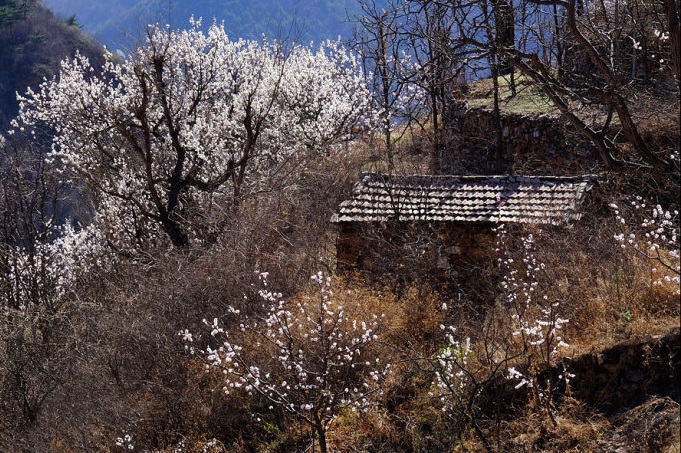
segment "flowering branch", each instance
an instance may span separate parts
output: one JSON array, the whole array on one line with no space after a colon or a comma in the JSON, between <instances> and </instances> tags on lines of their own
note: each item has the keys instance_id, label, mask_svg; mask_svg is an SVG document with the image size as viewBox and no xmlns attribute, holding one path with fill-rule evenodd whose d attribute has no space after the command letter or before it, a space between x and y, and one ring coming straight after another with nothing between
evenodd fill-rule
<instances>
[{"instance_id":1,"label":"flowering branch","mask_svg":"<svg viewBox=\"0 0 681 453\"><path fill-rule=\"evenodd\" d=\"M629 224L617 204L613 203L609 205L615 214L617 223L621 230L618 234L614 235L615 240L619 242L622 249L631 249L640 255L655 262L662 267L662 272L657 268L652 269L652 273L658 273L658 277L653 280L653 285L660 286L666 283L674 284L677 289L675 294L679 294L680 273L679 234L679 219L677 210L669 211L657 205L651 209L647 208L646 204L641 197L637 197L629 203L635 212L631 216L643 217L640 224L640 230L633 224Z\"/></svg>"}]
</instances>

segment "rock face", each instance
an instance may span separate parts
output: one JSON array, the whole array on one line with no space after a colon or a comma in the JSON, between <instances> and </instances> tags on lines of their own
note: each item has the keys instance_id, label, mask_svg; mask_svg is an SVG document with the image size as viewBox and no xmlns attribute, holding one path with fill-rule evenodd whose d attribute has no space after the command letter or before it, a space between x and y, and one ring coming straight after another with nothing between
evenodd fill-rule
<instances>
[{"instance_id":1,"label":"rock face","mask_svg":"<svg viewBox=\"0 0 681 453\"><path fill-rule=\"evenodd\" d=\"M9 24L4 24L0 20L0 134L4 134L9 127L9 122L18 112L17 92L24 94L28 87L35 89L46 78L50 78L58 74L61 60L72 57L77 52L88 57L93 65L98 66L104 63L104 49L81 32L78 27L72 26L55 16L39 2L33 5L28 13Z\"/></svg>"},{"instance_id":2,"label":"rock face","mask_svg":"<svg viewBox=\"0 0 681 453\"><path fill-rule=\"evenodd\" d=\"M493 420L499 414L507 420L516 420L520 431L509 431L509 440L504 451L528 451L525 447L532 444L531 451L593 451L619 453L640 453L679 452L679 354L681 343L679 329L675 328L666 335L634 339L602 350L563 361L540 375L539 382L550 381L558 385L552 386L552 397L555 404L557 425L542 424L542 429L533 430L537 411L527 406L529 393L517 392L514 382L502 377L487 388L480 402L481 413ZM566 370L573 375L568 390L560 377Z\"/></svg>"},{"instance_id":3,"label":"rock face","mask_svg":"<svg viewBox=\"0 0 681 453\"><path fill-rule=\"evenodd\" d=\"M614 417L633 409L651 399L663 399L675 402L677 409L681 399L679 379L679 353L681 349L681 332L676 328L667 334L660 336L634 339L600 351L573 358L564 358L562 362L541 373L538 382L552 381L553 398L557 401L568 395L586 405L594 411L607 417ZM529 395L514 388L517 382L501 377L488 388L487 397L482 399L482 413L491 414L500 407L502 412L510 413L524 406ZM572 376L568 389L562 376L567 370Z\"/></svg>"}]
</instances>

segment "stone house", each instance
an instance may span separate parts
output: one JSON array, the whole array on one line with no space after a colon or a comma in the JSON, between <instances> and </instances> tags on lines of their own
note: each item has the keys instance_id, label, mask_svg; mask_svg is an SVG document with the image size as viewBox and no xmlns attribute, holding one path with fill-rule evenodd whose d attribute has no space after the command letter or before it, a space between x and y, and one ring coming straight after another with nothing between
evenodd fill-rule
<instances>
[{"instance_id":1,"label":"stone house","mask_svg":"<svg viewBox=\"0 0 681 453\"><path fill-rule=\"evenodd\" d=\"M503 176L463 176L385 175L377 173L366 173L361 175L353 190L351 198L342 202L332 220L338 227L336 250L338 270L358 269L382 273L399 273L402 267L409 272L418 270L428 274L460 271L486 256L490 256L494 247L494 228L500 225L539 226L568 226L582 217L581 204L596 180L592 175L572 177L507 175Z\"/></svg>"}]
</instances>

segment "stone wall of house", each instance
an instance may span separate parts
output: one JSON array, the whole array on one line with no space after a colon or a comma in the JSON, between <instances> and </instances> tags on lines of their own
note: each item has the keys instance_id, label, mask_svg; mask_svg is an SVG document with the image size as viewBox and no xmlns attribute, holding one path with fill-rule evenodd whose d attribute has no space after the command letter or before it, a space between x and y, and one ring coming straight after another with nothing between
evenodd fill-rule
<instances>
[{"instance_id":1,"label":"stone wall of house","mask_svg":"<svg viewBox=\"0 0 681 453\"><path fill-rule=\"evenodd\" d=\"M348 222L339 224L339 232L336 245L338 270L360 270L378 274L387 273L417 277L419 273L443 277L444 275L464 273L472 268L491 261L494 248L494 235L490 227L485 225L473 226L464 226L453 223L406 222L385 224L375 223Z\"/></svg>"},{"instance_id":2,"label":"stone wall of house","mask_svg":"<svg viewBox=\"0 0 681 453\"><path fill-rule=\"evenodd\" d=\"M592 172L599 162L594 147L557 116L543 114L537 115L526 115L508 112L503 114L502 123L503 149L501 154L506 172L520 174L571 175ZM458 117L454 119L454 124L450 133L451 140L442 157L442 174L486 174L495 173L494 159L495 132L493 111L485 108L468 108L461 111Z\"/></svg>"}]
</instances>

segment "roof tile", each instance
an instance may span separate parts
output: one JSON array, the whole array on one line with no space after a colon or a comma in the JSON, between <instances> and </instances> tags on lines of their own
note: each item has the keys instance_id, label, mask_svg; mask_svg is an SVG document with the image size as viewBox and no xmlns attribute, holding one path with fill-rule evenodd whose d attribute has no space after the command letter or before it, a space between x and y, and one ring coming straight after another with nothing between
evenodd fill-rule
<instances>
[{"instance_id":1,"label":"roof tile","mask_svg":"<svg viewBox=\"0 0 681 453\"><path fill-rule=\"evenodd\" d=\"M593 185L596 176L590 175L574 177L502 176L433 176L415 175L405 176L368 173L362 175L353 190L352 198L341 203L338 214L333 217L333 222L369 222L393 220L408 221L414 220L433 221L492 222L562 224L577 220L582 216L578 209L586 193Z\"/></svg>"}]
</instances>

